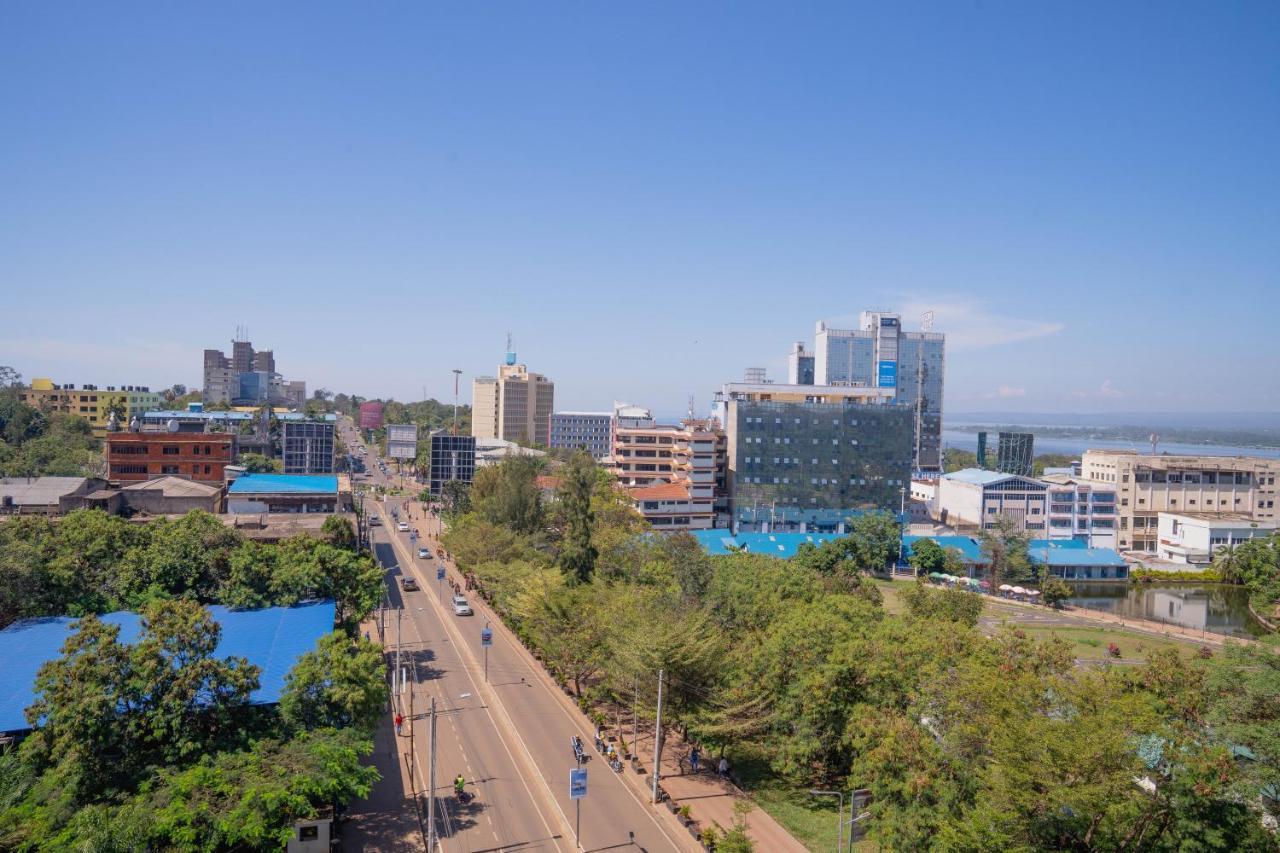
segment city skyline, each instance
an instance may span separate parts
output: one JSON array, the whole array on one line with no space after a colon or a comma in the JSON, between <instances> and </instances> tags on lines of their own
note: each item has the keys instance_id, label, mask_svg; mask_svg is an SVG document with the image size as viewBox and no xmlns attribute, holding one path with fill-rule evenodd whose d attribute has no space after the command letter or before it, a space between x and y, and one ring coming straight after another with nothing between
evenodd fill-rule
<instances>
[{"instance_id":1,"label":"city skyline","mask_svg":"<svg viewBox=\"0 0 1280 853\"><path fill-rule=\"evenodd\" d=\"M792 341L812 341L816 321L848 328L862 309L896 310L911 331L926 310L948 341L945 412L1280 411L1280 378L1271 370L1270 321L1280 303L1274 225L1280 217L1280 117L1269 106L1277 75L1269 57L1280 14L1276 7L1109 9L1104 21L1076 10L992 4L960 9L711 7L695 17L672 5L631 10L575 8L570 16L509 8L500 20L477 8L406 8L369 16L335 7L308 7L308 32L293 28L296 8L207 12L26 6L6 16L19 38L0 60L8 86L0 96L18 131L0 138L0 267L8 317L0 362L55 381L200 386L200 351L225 346L238 324L282 355L281 364L315 388L405 399L452 399L454 367L468 379L491 372L511 331L522 362L556 380L558 408L605 409L617 398L679 413L692 393L702 414L716 389L757 365L781 381Z\"/></svg>"}]
</instances>

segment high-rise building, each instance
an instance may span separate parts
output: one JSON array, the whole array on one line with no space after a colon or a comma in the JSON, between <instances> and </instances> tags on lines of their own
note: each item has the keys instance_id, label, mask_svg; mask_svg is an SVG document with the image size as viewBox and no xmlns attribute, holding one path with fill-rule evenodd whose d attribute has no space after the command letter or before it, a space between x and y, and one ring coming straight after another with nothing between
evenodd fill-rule
<instances>
[{"instance_id":1,"label":"high-rise building","mask_svg":"<svg viewBox=\"0 0 1280 853\"><path fill-rule=\"evenodd\" d=\"M913 414L913 467L923 474L940 471L942 467L942 416L945 356L945 335L931 331L909 332L903 331L900 315L884 312L862 312L858 330L829 329L822 321L817 324L814 358L814 384L884 389L894 401L911 407Z\"/></svg>"},{"instance_id":2,"label":"high-rise building","mask_svg":"<svg viewBox=\"0 0 1280 853\"><path fill-rule=\"evenodd\" d=\"M500 366L497 377L481 376L473 380L472 435L477 438L494 438L512 442L548 446L550 421L554 405L554 385L546 376L528 371L526 365L515 363L515 352L507 352L507 362Z\"/></svg>"},{"instance_id":3,"label":"high-rise building","mask_svg":"<svg viewBox=\"0 0 1280 853\"><path fill-rule=\"evenodd\" d=\"M1280 475L1280 459L1234 456L1146 454L1135 451L1091 450L1085 452L1082 462L1082 478L1113 487L1119 499L1117 510L1119 526L1117 532L1118 550L1157 552L1159 514L1188 512L1203 515L1242 515L1257 521L1277 520L1276 478Z\"/></svg>"},{"instance_id":4,"label":"high-rise building","mask_svg":"<svg viewBox=\"0 0 1280 853\"><path fill-rule=\"evenodd\" d=\"M431 432L430 437L429 488L431 493L437 495L441 493L445 483L455 481L469 484L473 481L476 464L476 437L468 435L454 435L444 429L438 429Z\"/></svg>"},{"instance_id":5,"label":"high-rise building","mask_svg":"<svg viewBox=\"0 0 1280 853\"><path fill-rule=\"evenodd\" d=\"M795 342L789 355L788 368L788 383L795 385L815 385L815 358L812 352L807 351L803 342Z\"/></svg>"},{"instance_id":6,"label":"high-rise building","mask_svg":"<svg viewBox=\"0 0 1280 853\"><path fill-rule=\"evenodd\" d=\"M306 401L305 381L287 381L277 372L273 351L255 351L249 341L234 339L230 358L220 350L206 349L203 354L203 381L202 398L205 403L227 403L237 405L285 405L300 408Z\"/></svg>"},{"instance_id":7,"label":"high-rise building","mask_svg":"<svg viewBox=\"0 0 1280 853\"><path fill-rule=\"evenodd\" d=\"M730 383L717 396L717 408L726 432L729 501L734 529L803 530L843 530L847 518L866 509L901 512L911 480L914 421L913 408L893 401L893 389L874 387L827 387L776 384Z\"/></svg>"},{"instance_id":8,"label":"high-rise building","mask_svg":"<svg viewBox=\"0 0 1280 853\"><path fill-rule=\"evenodd\" d=\"M609 456L611 451L611 435L613 415L609 412L567 411L552 413L549 430L549 448L571 450L584 449L598 460Z\"/></svg>"},{"instance_id":9,"label":"high-rise building","mask_svg":"<svg viewBox=\"0 0 1280 853\"><path fill-rule=\"evenodd\" d=\"M90 383L77 388L74 384L59 385L46 378L34 378L29 388L19 390L19 399L24 403L45 412L60 412L79 416L87 420L93 429L100 434L105 431L112 411L118 413L118 427L125 428L134 417L156 407L162 399L162 394L150 391L149 387L126 385L101 387Z\"/></svg>"},{"instance_id":10,"label":"high-rise building","mask_svg":"<svg viewBox=\"0 0 1280 853\"><path fill-rule=\"evenodd\" d=\"M1034 437L1032 433L1011 432L1001 431L998 435L996 468L999 472L1029 477L1033 474L1034 462Z\"/></svg>"},{"instance_id":11,"label":"high-rise building","mask_svg":"<svg viewBox=\"0 0 1280 853\"><path fill-rule=\"evenodd\" d=\"M335 438L335 415L326 415L316 419L297 414L290 413L279 416L281 443L281 454L284 474L332 474L334 470Z\"/></svg>"}]
</instances>

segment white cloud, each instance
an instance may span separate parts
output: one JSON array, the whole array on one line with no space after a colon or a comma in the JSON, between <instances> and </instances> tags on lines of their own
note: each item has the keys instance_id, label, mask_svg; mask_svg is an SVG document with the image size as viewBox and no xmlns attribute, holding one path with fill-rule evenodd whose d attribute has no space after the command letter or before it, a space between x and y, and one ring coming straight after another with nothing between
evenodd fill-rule
<instances>
[{"instance_id":1,"label":"white cloud","mask_svg":"<svg viewBox=\"0 0 1280 853\"><path fill-rule=\"evenodd\" d=\"M1014 387L1007 385L1000 385L995 391L986 393L983 396L988 399L1001 399L1020 398L1025 397L1027 392L1025 388L1021 387Z\"/></svg>"},{"instance_id":2,"label":"white cloud","mask_svg":"<svg viewBox=\"0 0 1280 853\"><path fill-rule=\"evenodd\" d=\"M948 352L959 352L989 348L1054 335L1066 329L1063 322L1016 318L990 312L982 302L947 297L929 298L911 295L901 297L895 310L902 315L906 329L917 329L922 315L929 310L934 313L933 329L946 334ZM856 316L843 316L827 321L834 327L850 328L857 320Z\"/></svg>"},{"instance_id":3,"label":"white cloud","mask_svg":"<svg viewBox=\"0 0 1280 853\"><path fill-rule=\"evenodd\" d=\"M1098 392L1098 396L1112 399L1121 398L1126 396L1125 392L1113 387L1112 380L1108 378L1102 384Z\"/></svg>"}]
</instances>

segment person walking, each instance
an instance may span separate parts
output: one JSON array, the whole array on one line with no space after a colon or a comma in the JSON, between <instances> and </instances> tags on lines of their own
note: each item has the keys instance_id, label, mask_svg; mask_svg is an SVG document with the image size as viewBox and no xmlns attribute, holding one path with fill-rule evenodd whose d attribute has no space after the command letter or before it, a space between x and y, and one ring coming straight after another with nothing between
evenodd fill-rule
<instances>
[{"instance_id":1,"label":"person walking","mask_svg":"<svg viewBox=\"0 0 1280 853\"><path fill-rule=\"evenodd\" d=\"M727 778L728 774L728 763L726 758L722 756L719 761L718 768L718 773L721 778Z\"/></svg>"},{"instance_id":2,"label":"person walking","mask_svg":"<svg viewBox=\"0 0 1280 853\"><path fill-rule=\"evenodd\" d=\"M691 751L690 756L690 762L693 774L697 774L699 765L700 752L697 746L694 746Z\"/></svg>"},{"instance_id":3,"label":"person walking","mask_svg":"<svg viewBox=\"0 0 1280 853\"><path fill-rule=\"evenodd\" d=\"M402 731L403 717L400 713L396 713L394 717L394 724L397 735L401 735Z\"/></svg>"}]
</instances>

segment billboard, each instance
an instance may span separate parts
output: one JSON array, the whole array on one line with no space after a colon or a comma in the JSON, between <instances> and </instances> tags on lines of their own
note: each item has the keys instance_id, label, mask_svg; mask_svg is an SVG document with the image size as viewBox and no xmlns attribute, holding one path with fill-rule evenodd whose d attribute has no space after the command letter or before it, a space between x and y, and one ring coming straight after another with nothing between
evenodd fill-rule
<instances>
[{"instance_id":1,"label":"billboard","mask_svg":"<svg viewBox=\"0 0 1280 853\"><path fill-rule=\"evenodd\" d=\"M387 449L387 456L394 459L415 459L417 455L417 426L412 424L390 424L386 426Z\"/></svg>"},{"instance_id":2,"label":"billboard","mask_svg":"<svg viewBox=\"0 0 1280 853\"><path fill-rule=\"evenodd\" d=\"M379 401L368 401L360 404L359 411L359 427L362 429L380 429L383 425L383 404Z\"/></svg>"},{"instance_id":3,"label":"billboard","mask_svg":"<svg viewBox=\"0 0 1280 853\"><path fill-rule=\"evenodd\" d=\"M894 361L878 361L877 386L883 388L896 388L896 374L897 363Z\"/></svg>"}]
</instances>

